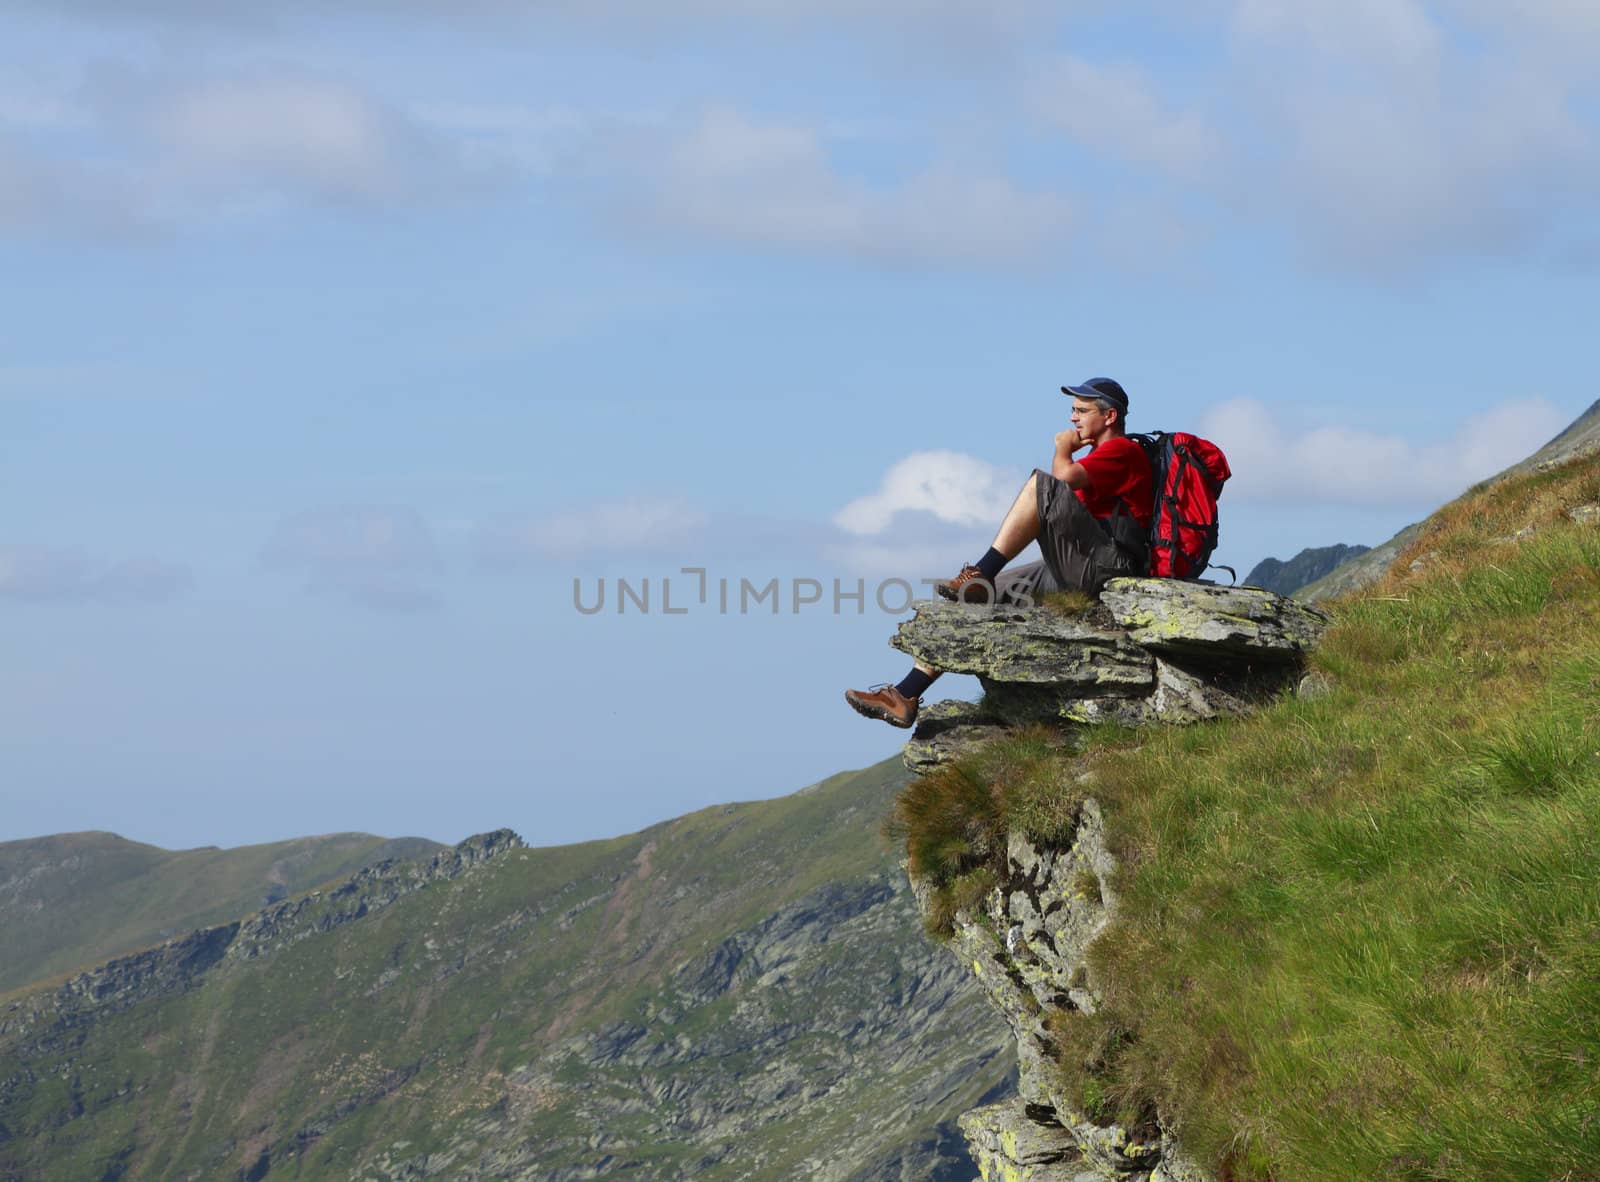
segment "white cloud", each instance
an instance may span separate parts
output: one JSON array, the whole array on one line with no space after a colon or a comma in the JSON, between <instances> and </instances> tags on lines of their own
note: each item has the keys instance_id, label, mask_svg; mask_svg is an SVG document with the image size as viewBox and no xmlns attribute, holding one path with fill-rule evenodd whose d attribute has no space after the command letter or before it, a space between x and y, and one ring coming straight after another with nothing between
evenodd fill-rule
<instances>
[{"instance_id":1,"label":"white cloud","mask_svg":"<svg viewBox=\"0 0 1600 1182\"><path fill-rule=\"evenodd\" d=\"M412 611L438 606L430 579L443 567L430 528L417 511L407 507L343 506L312 509L286 517L277 526L261 551L261 561L267 568L301 574L309 591L344 594L362 605L382 610Z\"/></svg>"},{"instance_id":2,"label":"white cloud","mask_svg":"<svg viewBox=\"0 0 1600 1182\"><path fill-rule=\"evenodd\" d=\"M180 228L242 213L256 214L307 203L369 209L442 201L497 179L494 169L469 160L459 138L427 126L394 105L342 82L295 74L247 73L189 78L104 66L95 68L74 96L12 96L9 109L35 112L35 122L8 121L23 135L0 132L0 229L108 237Z\"/></svg>"},{"instance_id":3,"label":"white cloud","mask_svg":"<svg viewBox=\"0 0 1600 1182\"><path fill-rule=\"evenodd\" d=\"M158 602L172 599L186 591L194 581L187 567L147 556L113 560L90 555L80 550L53 546L19 545L0 545L0 598L36 602Z\"/></svg>"},{"instance_id":4,"label":"white cloud","mask_svg":"<svg viewBox=\"0 0 1600 1182\"><path fill-rule=\"evenodd\" d=\"M395 111L347 87L317 80L271 78L214 80L161 95L143 118L152 140L183 163L183 169L247 186L268 185L334 200L383 202L411 195L423 184L434 148L414 124Z\"/></svg>"},{"instance_id":5,"label":"white cloud","mask_svg":"<svg viewBox=\"0 0 1600 1182\"><path fill-rule=\"evenodd\" d=\"M1224 493L1228 502L1334 505L1374 508L1431 510L1476 482L1520 460L1548 441L1566 424L1564 418L1549 402L1536 397L1500 403L1491 416L1476 416L1442 440L1415 440L1354 427L1328 426L1296 432L1282 425L1269 407L1249 399L1234 399L1207 412L1198 431L1224 450L1234 474Z\"/></svg>"},{"instance_id":6,"label":"white cloud","mask_svg":"<svg viewBox=\"0 0 1600 1182\"><path fill-rule=\"evenodd\" d=\"M986 526L996 528L1013 502L1024 480L1022 474L955 451L926 451L912 454L894 464L885 474L877 491L851 501L832 516L833 523L848 533L860 537L880 535L890 528L899 514L917 512L929 514L938 521L959 526Z\"/></svg>"},{"instance_id":7,"label":"white cloud","mask_svg":"<svg viewBox=\"0 0 1600 1182\"><path fill-rule=\"evenodd\" d=\"M1218 131L1199 112L1178 110L1160 96L1152 79L1136 66L1125 64L1099 65L1077 57L1063 57L1036 76L1028 88L1035 115L1077 141L1097 151L1194 180L1226 167L1224 142Z\"/></svg>"},{"instance_id":8,"label":"white cloud","mask_svg":"<svg viewBox=\"0 0 1600 1182\"><path fill-rule=\"evenodd\" d=\"M1444 36L1424 5L1414 0L1238 0L1233 12L1234 34L1251 41L1290 51L1307 49L1361 63L1409 72L1431 68L1444 49Z\"/></svg>"},{"instance_id":9,"label":"white cloud","mask_svg":"<svg viewBox=\"0 0 1600 1182\"><path fill-rule=\"evenodd\" d=\"M652 229L788 250L837 253L889 262L1009 265L1029 263L1064 240L1072 220L1068 201L1052 193L1019 191L1006 178L935 166L894 187L878 187L843 175L835 168L822 137L812 127L756 122L728 107L709 108L692 128L674 138L638 137L623 152L632 159L629 191L620 204L624 214Z\"/></svg>"},{"instance_id":10,"label":"white cloud","mask_svg":"<svg viewBox=\"0 0 1600 1182\"><path fill-rule=\"evenodd\" d=\"M683 555L684 550L704 540L710 521L709 514L679 497L639 497L599 500L554 514L505 519L487 527L479 534L478 554L490 565L513 565L533 560L560 560L592 555L645 556Z\"/></svg>"}]
</instances>

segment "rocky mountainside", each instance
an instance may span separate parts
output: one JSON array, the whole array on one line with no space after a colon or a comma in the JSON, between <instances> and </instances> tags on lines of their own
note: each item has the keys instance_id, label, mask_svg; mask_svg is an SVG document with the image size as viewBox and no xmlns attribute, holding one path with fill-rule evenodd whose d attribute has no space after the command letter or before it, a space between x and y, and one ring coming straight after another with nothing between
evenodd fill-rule
<instances>
[{"instance_id":1,"label":"rocky mountainside","mask_svg":"<svg viewBox=\"0 0 1600 1182\"><path fill-rule=\"evenodd\" d=\"M13 994L0 1009L0 1179L229 1179L681 1179L970 1179L973 1170L953 1121L956 1113L1005 1091L1014 1066L1010 1041L965 971L923 936L915 902L877 829L907 773L890 762L772 801L712 808L630 836L572 847L529 849L506 831L474 839L425 861L380 863L336 885L109 963L64 982Z\"/></svg>"},{"instance_id":2,"label":"rocky mountainside","mask_svg":"<svg viewBox=\"0 0 1600 1182\"><path fill-rule=\"evenodd\" d=\"M367 834L343 833L224 850L214 847L173 852L103 832L81 832L0 843L0 982L0 993L156 943L191 929L219 923L385 859L423 857L444 848L421 838L386 839Z\"/></svg>"},{"instance_id":3,"label":"rocky mountainside","mask_svg":"<svg viewBox=\"0 0 1600 1182\"><path fill-rule=\"evenodd\" d=\"M1291 595L1304 586L1325 576L1341 565L1367 552L1368 546L1351 544L1335 545L1304 549L1286 562L1272 558L1265 558L1253 568L1243 581L1244 585L1264 588L1281 595Z\"/></svg>"},{"instance_id":4,"label":"rocky mountainside","mask_svg":"<svg viewBox=\"0 0 1600 1182\"><path fill-rule=\"evenodd\" d=\"M905 751L907 767L930 778L945 773L958 781L974 774L974 757L992 753L1012 734L1035 744L1042 733L1061 752L1063 770L1091 727L1179 726L1246 713L1253 704L1288 690L1319 693L1318 682L1301 682L1302 664L1330 620L1320 609L1256 588L1159 579L1114 579L1105 588L1097 604L1024 609L929 602L918 606L892 643L920 660L978 677L986 690L982 704L941 704L926 712ZM1015 1035L1020 1069L1018 1093L965 1113L959 1121L985 1179L1035 1179L1036 1182L1203 1182L1205 1176L1154 1114L1134 1125L1092 1118L1056 1066L1064 1023L1095 1012L1100 1000L1087 968L1087 951L1116 910L1115 863L1098 805L1085 786L1053 783L1046 790L1061 807L1079 797L1055 842L1037 846L1022 828L1013 827L972 851L977 893L958 901L927 876L915 880L923 912L931 918L947 915L954 959L968 967ZM931 840L948 844L955 833L978 826L963 822L941 837L948 820L927 820L932 811L949 811L944 788L932 789L926 799L946 801L944 810L914 803L901 808L908 828L933 829Z\"/></svg>"},{"instance_id":5,"label":"rocky mountainside","mask_svg":"<svg viewBox=\"0 0 1600 1182\"><path fill-rule=\"evenodd\" d=\"M1424 523L1413 523L1380 545L1343 563L1327 574L1301 588L1295 593L1299 598L1312 602L1325 601L1372 584L1384 574L1399 555L1417 539ZM1519 474L1542 468L1549 468L1575 458L1600 452L1600 401L1596 401L1570 425L1542 448L1464 493L1463 498Z\"/></svg>"}]
</instances>

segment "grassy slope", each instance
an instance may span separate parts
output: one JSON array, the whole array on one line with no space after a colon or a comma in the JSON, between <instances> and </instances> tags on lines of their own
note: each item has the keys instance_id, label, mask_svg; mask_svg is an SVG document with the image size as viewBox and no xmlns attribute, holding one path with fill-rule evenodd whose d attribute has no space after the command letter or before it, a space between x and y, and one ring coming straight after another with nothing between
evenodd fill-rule
<instances>
[{"instance_id":1,"label":"grassy slope","mask_svg":"<svg viewBox=\"0 0 1600 1182\"><path fill-rule=\"evenodd\" d=\"M921 944L909 899L861 918L888 930L833 931L829 942L762 959L763 978L699 997L691 987L732 935L847 884L900 884L876 827L906 773L894 762L837 777L786 799L708 809L631 836L578 846L512 852L450 884L438 884L358 923L213 974L199 990L96 1023L81 1042L36 1058L0 1040L0 1077L24 1063L39 1077L0 1108L14 1139L0 1145L0 1167L37 1179L97 1177L126 1151L131 1177L231 1176L268 1157L302 1178L348 1178L359 1161L383 1178L430 1152L472 1162L499 1151L539 1178L610 1157L635 1163L605 1176L791 1177L808 1154L870 1158L968 1105L1004 1076L1003 1033L970 990L919 1032L896 1030L897 1009L928 984L917 965L948 959ZM739 1103L775 1070L793 1074L807 1110L807 1136ZM926 1052L908 1083L899 1045Z\"/></svg>"},{"instance_id":2,"label":"grassy slope","mask_svg":"<svg viewBox=\"0 0 1600 1182\"><path fill-rule=\"evenodd\" d=\"M1600 500L1600 460L1590 458L1547 473L1519 475L1436 513L1384 581L1332 607L1336 620L1314 660L1334 687L1323 697L1288 698L1249 718L1101 739L1087 759L1092 785L1035 738L995 745L961 771L919 783L897 805L913 862L944 882L945 909L986 886L1007 825L1058 838L1069 832L1074 790L1099 797L1122 861L1119 917L1091 949L1091 967L1108 1004L1096 1018L1054 1014L1068 1090L1092 1113L1134 1121L1153 1100L1182 1126L1184 1142L1225 1180L1591 1180L1600 1178L1600 528L1572 524L1564 509Z\"/></svg>"},{"instance_id":3,"label":"grassy slope","mask_svg":"<svg viewBox=\"0 0 1600 1182\"><path fill-rule=\"evenodd\" d=\"M298 892L382 859L416 857L444 847L420 838L387 839L366 834L344 833L229 849L169 851L102 832L81 832L0 843L0 945L6 952L0 963L0 993L152 944L173 935L252 912L271 899Z\"/></svg>"}]
</instances>

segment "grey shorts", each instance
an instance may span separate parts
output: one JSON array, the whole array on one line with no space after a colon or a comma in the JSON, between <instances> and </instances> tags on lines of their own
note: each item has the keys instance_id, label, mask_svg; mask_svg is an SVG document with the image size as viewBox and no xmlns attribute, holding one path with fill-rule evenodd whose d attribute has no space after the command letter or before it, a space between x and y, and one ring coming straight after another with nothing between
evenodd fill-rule
<instances>
[{"instance_id":1,"label":"grey shorts","mask_svg":"<svg viewBox=\"0 0 1600 1182\"><path fill-rule=\"evenodd\" d=\"M1040 530L1038 541L1044 560L1003 570L995 580L997 595L1004 601L1016 602L1052 591L1078 590L1096 594L1107 580L1117 576L1146 574L1148 560L1142 531L1129 517L1102 520L1091 515L1068 484L1041 470L1035 469Z\"/></svg>"}]
</instances>

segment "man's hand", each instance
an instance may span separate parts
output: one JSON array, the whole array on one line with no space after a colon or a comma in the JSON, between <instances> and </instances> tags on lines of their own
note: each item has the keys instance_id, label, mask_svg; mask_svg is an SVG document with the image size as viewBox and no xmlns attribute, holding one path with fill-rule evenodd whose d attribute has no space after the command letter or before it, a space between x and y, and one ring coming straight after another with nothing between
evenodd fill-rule
<instances>
[{"instance_id":1,"label":"man's hand","mask_svg":"<svg viewBox=\"0 0 1600 1182\"><path fill-rule=\"evenodd\" d=\"M1055 445L1057 454L1063 456L1069 456L1076 450L1085 444L1076 427L1057 433L1055 437Z\"/></svg>"},{"instance_id":2,"label":"man's hand","mask_svg":"<svg viewBox=\"0 0 1600 1182\"><path fill-rule=\"evenodd\" d=\"M1055 437L1056 453L1052 463L1051 473L1054 477L1065 482L1074 489L1085 487L1089 482L1087 471L1072 459L1072 452L1087 444L1076 427L1058 433Z\"/></svg>"}]
</instances>

